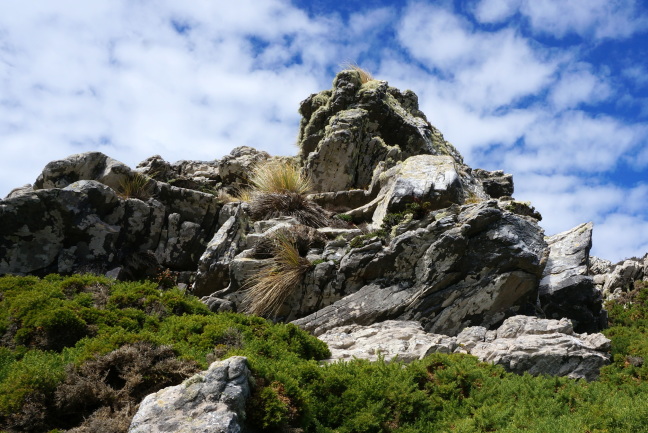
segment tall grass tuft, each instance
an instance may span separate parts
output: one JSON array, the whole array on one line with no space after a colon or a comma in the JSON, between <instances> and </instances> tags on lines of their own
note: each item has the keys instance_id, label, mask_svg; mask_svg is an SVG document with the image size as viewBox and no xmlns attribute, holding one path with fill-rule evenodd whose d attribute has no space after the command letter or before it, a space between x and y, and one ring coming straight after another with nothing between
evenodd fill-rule
<instances>
[{"instance_id":1,"label":"tall grass tuft","mask_svg":"<svg viewBox=\"0 0 648 433\"><path fill-rule=\"evenodd\" d=\"M288 193L305 194L310 191L311 187L310 179L302 174L300 169L296 165L289 163L274 161L257 166L254 170L250 181L255 192L264 193Z\"/></svg>"},{"instance_id":2,"label":"tall grass tuft","mask_svg":"<svg viewBox=\"0 0 648 433\"><path fill-rule=\"evenodd\" d=\"M251 175L250 212L253 219L260 220L274 218L282 216L292 216L303 224L313 227L324 227L329 225L330 221L326 211L306 198L305 194L311 189L310 179L302 174L299 168L294 164L283 162L271 162L257 166Z\"/></svg>"},{"instance_id":3,"label":"tall grass tuft","mask_svg":"<svg viewBox=\"0 0 648 433\"><path fill-rule=\"evenodd\" d=\"M135 173L120 181L118 193L122 198L135 198L143 200L148 200L151 196L152 185L153 179L140 173Z\"/></svg>"},{"instance_id":4,"label":"tall grass tuft","mask_svg":"<svg viewBox=\"0 0 648 433\"><path fill-rule=\"evenodd\" d=\"M274 244L271 250L272 257L269 259L269 263L258 271L250 280L251 286L247 289L243 303L243 308L245 312L265 317L272 316L276 317L284 303L302 281L305 274L312 266L308 260L300 255L295 242L286 233L278 232L272 239Z\"/></svg>"},{"instance_id":5,"label":"tall grass tuft","mask_svg":"<svg viewBox=\"0 0 648 433\"><path fill-rule=\"evenodd\" d=\"M352 62L346 62L341 65L343 69L348 70L352 70L357 71L360 75L361 83L364 84L370 81L375 80L371 73L362 68L356 64Z\"/></svg>"}]
</instances>

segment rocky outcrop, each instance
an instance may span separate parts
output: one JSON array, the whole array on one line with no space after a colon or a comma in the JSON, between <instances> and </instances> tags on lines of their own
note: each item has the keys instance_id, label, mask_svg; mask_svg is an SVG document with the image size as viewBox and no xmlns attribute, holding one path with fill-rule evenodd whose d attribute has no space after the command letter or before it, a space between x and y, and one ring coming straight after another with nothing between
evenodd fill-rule
<instances>
[{"instance_id":1,"label":"rocky outcrop","mask_svg":"<svg viewBox=\"0 0 648 433\"><path fill-rule=\"evenodd\" d=\"M160 156L156 155L141 162L137 167L140 172L157 180L178 187L213 193L222 189L233 194L248 184L250 174L254 166L269 159L269 154L247 146L242 146L234 149L220 160L206 161L179 161L173 164L166 161Z\"/></svg>"},{"instance_id":2,"label":"rocky outcrop","mask_svg":"<svg viewBox=\"0 0 648 433\"><path fill-rule=\"evenodd\" d=\"M456 338L447 336L428 333L424 331L419 322L413 321L388 320L368 326L356 325L344 326L330 330L318 337L322 341L326 342L332 355L327 361L332 362L343 360L364 359L375 361L381 358L387 361L397 360L404 362L409 362L420 359L431 353L452 353L457 346Z\"/></svg>"},{"instance_id":3,"label":"rocky outcrop","mask_svg":"<svg viewBox=\"0 0 648 433\"><path fill-rule=\"evenodd\" d=\"M0 202L0 274L36 274L85 272L106 273L124 279L137 279L155 275L161 267L177 271L195 271L198 261L206 246L206 239L211 239L217 227L220 204L213 195L176 187L145 178L148 197L132 198L119 193L125 179L132 178L133 173L128 167L98 152L71 156L67 159L50 163L39 177L33 190L25 190ZM91 177L95 179L78 180Z\"/></svg>"},{"instance_id":4,"label":"rocky outcrop","mask_svg":"<svg viewBox=\"0 0 648 433\"><path fill-rule=\"evenodd\" d=\"M318 335L336 327L352 324L367 325L389 319L420 321L426 331L455 335L465 327L480 324L490 327L499 323L507 316L532 309L537 295L536 289L544 266L545 244L542 231L535 223L499 208L495 200L472 205L458 206L431 213L424 219L410 221L396 228L397 235L384 246L379 238L368 239L362 244L352 247L348 245L336 247L340 263L329 263L333 269L323 273L333 279L319 282L319 292L307 294L303 289L295 294L294 301L318 296L317 311L293 322ZM293 311L306 312L293 303ZM329 244L325 250L333 247Z\"/></svg>"},{"instance_id":5,"label":"rocky outcrop","mask_svg":"<svg viewBox=\"0 0 648 433\"><path fill-rule=\"evenodd\" d=\"M381 357L387 361L396 360L408 362L422 358L431 353L465 353L473 355L486 362L501 365L508 371L520 374L563 376L578 379L594 380L598 376L600 368L609 362L610 341L601 334L576 334L569 319L552 320L518 315L507 319L500 327L491 331L479 326L466 328L456 337L428 333L424 331L418 322L404 321L386 321L368 326L350 325L330 330L318 337L328 344L332 355L329 361L360 359L376 360Z\"/></svg>"},{"instance_id":6,"label":"rocky outcrop","mask_svg":"<svg viewBox=\"0 0 648 433\"><path fill-rule=\"evenodd\" d=\"M388 85L385 81L372 80L363 84L358 72L350 70L339 73L333 84L333 89L314 94L301 103L300 112L302 116L298 141L301 151L300 155L306 170L313 180L316 191L339 191L356 188L366 188L371 182L374 169L380 160L392 164L418 154L449 155L459 162L461 157L451 144L445 141L440 132L430 125L425 116L418 108L418 99L412 91L402 92Z\"/></svg>"},{"instance_id":7,"label":"rocky outcrop","mask_svg":"<svg viewBox=\"0 0 648 433\"><path fill-rule=\"evenodd\" d=\"M551 236L547 240L549 247L549 255L543 276L539 288L539 300L542 310L547 318L570 318L575 324L576 329L580 332L593 332L604 328L607 317L602 308L602 299L599 291L595 288L593 279L588 272L589 255L592 239L592 222L578 226L568 231Z\"/></svg>"},{"instance_id":8,"label":"rocky outcrop","mask_svg":"<svg viewBox=\"0 0 648 433\"><path fill-rule=\"evenodd\" d=\"M581 378L590 381L597 378L601 367L609 363L610 340L600 334L578 334L574 332L571 322L567 319L556 320L540 319L534 317L516 316L508 319L495 331L488 331L482 327L467 329L457 337L457 342L465 352L472 354L483 361L501 365L508 371L520 374L527 372L533 375L565 376L576 379Z\"/></svg>"},{"instance_id":9,"label":"rocky outcrop","mask_svg":"<svg viewBox=\"0 0 648 433\"><path fill-rule=\"evenodd\" d=\"M245 403L250 394L251 373L247 367L247 360L243 357L232 357L222 361L214 362L207 371L196 374L179 385L163 389L146 397L140 404L139 410L134 417L128 431L130 433L202 433L206 432L223 433L238 433L245 430L242 426L245 419Z\"/></svg>"},{"instance_id":10,"label":"rocky outcrop","mask_svg":"<svg viewBox=\"0 0 648 433\"><path fill-rule=\"evenodd\" d=\"M648 280L648 254L641 259L636 258L625 260L615 265L609 265L597 279L600 285L603 296L609 299L614 299L624 292L628 292L634 289L634 282L640 280Z\"/></svg>"}]
</instances>

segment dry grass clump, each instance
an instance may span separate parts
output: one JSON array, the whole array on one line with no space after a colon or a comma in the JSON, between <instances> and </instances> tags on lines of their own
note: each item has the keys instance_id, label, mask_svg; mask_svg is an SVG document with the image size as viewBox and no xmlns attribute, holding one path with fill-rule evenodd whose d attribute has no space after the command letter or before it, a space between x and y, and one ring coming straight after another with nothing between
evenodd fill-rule
<instances>
[{"instance_id":1,"label":"dry grass clump","mask_svg":"<svg viewBox=\"0 0 648 433\"><path fill-rule=\"evenodd\" d=\"M254 192L270 194L277 193L288 193L305 194L310 191L311 187L310 179L302 174L300 169L294 164L276 161L272 161L257 166L253 171L250 181Z\"/></svg>"},{"instance_id":2,"label":"dry grass clump","mask_svg":"<svg viewBox=\"0 0 648 433\"><path fill-rule=\"evenodd\" d=\"M295 243L285 232L279 231L273 236L272 257L268 260L268 264L259 270L250 280L251 286L247 289L243 303L243 310L248 313L263 316L277 316L281 307L288 298L301 283L305 274L313 266L306 258L301 256Z\"/></svg>"},{"instance_id":3,"label":"dry grass clump","mask_svg":"<svg viewBox=\"0 0 648 433\"><path fill-rule=\"evenodd\" d=\"M275 161L260 165L255 168L250 181L252 185L249 202L252 219L259 220L269 219L284 216L290 216L294 217L303 224L314 227L326 227L330 222L327 212L311 201L307 199L305 195L311 188L310 179L302 174L298 167L289 163Z\"/></svg>"},{"instance_id":4,"label":"dry grass clump","mask_svg":"<svg viewBox=\"0 0 648 433\"><path fill-rule=\"evenodd\" d=\"M360 75L361 83L364 84L370 81L375 80L372 75L372 74L367 71L356 64L352 62L346 62L341 65L343 69L348 70L352 70L357 71Z\"/></svg>"},{"instance_id":5,"label":"dry grass clump","mask_svg":"<svg viewBox=\"0 0 648 433\"><path fill-rule=\"evenodd\" d=\"M240 188L236 193L235 198L240 201L248 203L252 200L252 190L248 188Z\"/></svg>"},{"instance_id":6,"label":"dry grass clump","mask_svg":"<svg viewBox=\"0 0 648 433\"><path fill-rule=\"evenodd\" d=\"M118 194L124 198L135 198L143 200L147 200L151 197L152 183L152 178L137 172L119 182Z\"/></svg>"}]
</instances>

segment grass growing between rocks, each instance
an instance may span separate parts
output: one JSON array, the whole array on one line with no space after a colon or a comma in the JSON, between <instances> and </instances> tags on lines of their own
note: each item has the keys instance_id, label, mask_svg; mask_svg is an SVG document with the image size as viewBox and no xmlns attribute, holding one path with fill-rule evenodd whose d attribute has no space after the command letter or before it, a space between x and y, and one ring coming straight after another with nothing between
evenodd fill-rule
<instances>
[{"instance_id":1,"label":"grass growing between rocks","mask_svg":"<svg viewBox=\"0 0 648 433\"><path fill-rule=\"evenodd\" d=\"M411 364L357 361L322 366L316 361L329 355L325 345L292 325L274 324L255 316L210 313L198 300L172 288L161 291L155 282L116 282L93 276L62 277L53 275L40 279L33 277L0 277L0 430L11 432L125 432L139 401L147 394L175 383L205 367L213 360L233 355L247 355L257 383L247 408L247 422L259 431L280 432L291 428L306 432L401 432L543 432L645 432L648 421L648 373L641 360L647 355L648 287L644 282L625 299L608 305L612 327L605 332L613 341L614 364L604 368L599 381L590 383L562 378L519 376L505 372L502 368L481 363L472 356L435 354Z\"/></svg>"},{"instance_id":2,"label":"grass growing between rocks","mask_svg":"<svg viewBox=\"0 0 648 433\"><path fill-rule=\"evenodd\" d=\"M284 216L295 217L300 223L314 227L326 227L330 222L327 212L311 201L306 198L306 193L311 190L311 183L309 178L303 175L298 167L291 163L279 161L263 163L255 168L250 179L251 189L249 201L250 205L250 211L252 218L257 220L268 219Z\"/></svg>"}]
</instances>

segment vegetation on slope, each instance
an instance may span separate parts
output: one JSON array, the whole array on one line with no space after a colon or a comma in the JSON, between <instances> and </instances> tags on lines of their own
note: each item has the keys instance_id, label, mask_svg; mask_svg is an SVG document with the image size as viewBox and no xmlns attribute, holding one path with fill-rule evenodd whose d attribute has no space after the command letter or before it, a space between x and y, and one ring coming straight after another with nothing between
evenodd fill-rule
<instances>
[{"instance_id":1,"label":"vegetation on slope","mask_svg":"<svg viewBox=\"0 0 648 433\"><path fill-rule=\"evenodd\" d=\"M257 384L248 408L248 422L261 431L278 432L290 426L308 432L600 432L644 432L648 421L648 369L641 362L648 354L648 285L642 282L628 297L608 306L612 325L605 333L613 340L613 364L604 368L599 381L590 383L562 378L519 376L507 373L502 368L481 363L471 356L436 354L411 364L358 361L322 366L316 361L329 355L325 345L292 325L271 323L255 316L210 313L197 299L185 295L175 288L165 289L152 282L117 282L94 276L63 277L52 275L45 278L7 276L0 279L0 429L10 432L31 431L124 432L142 396L178 382L217 359L236 354L248 356Z\"/></svg>"}]
</instances>

